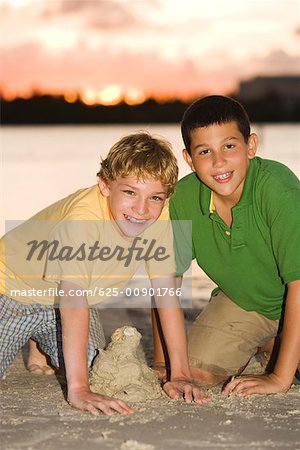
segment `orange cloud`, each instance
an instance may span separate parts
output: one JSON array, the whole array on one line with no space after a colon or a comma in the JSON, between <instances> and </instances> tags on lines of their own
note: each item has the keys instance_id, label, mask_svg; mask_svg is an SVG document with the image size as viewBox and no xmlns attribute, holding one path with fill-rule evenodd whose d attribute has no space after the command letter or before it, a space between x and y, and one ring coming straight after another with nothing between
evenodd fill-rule
<instances>
[{"instance_id":1,"label":"orange cloud","mask_svg":"<svg viewBox=\"0 0 300 450\"><path fill-rule=\"evenodd\" d=\"M60 89L61 91L72 90L78 91L90 89L99 91L109 85L119 85L124 90L135 88L147 95L153 95L169 97L184 96L190 96L192 92L197 94L210 91L215 88L225 89L234 84L233 79L221 80L212 79L211 74L204 71L199 71L191 61L186 60L171 63L162 59L159 55L152 52L136 54L126 52L118 53L112 53L104 48L94 51L84 48L79 49L80 57L76 51L65 52L63 55L47 52L37 44L32 44L1 51L0 55L4 68L0 75L0 86L5 89L21 91L28 88L49 92Z\"/></svg>"},{"instance_id":2,"label":"orange cloud","mask_svg":"<svg viewBox=\"0 0 300 450\"><path fill-rule=\"evenodd\" d=\"M8 0L2 0L0 7L3 25L0 43L0 55L2 66L0 74L0 88L5 92L18 93L36 89L46 92L100 92L112 85L120 86L123 93L135 88L141 96L155 95L159 97L188 97L205 93L229 92L236 88L239 80L258 74L297 74L299 70L295 32L296 14L291 5L286 9L286 1L261 2L259 12L253 8L253 0L208 2L205 9L201 7L201 1L189 0L190 8L182 2L161 0L146 0L142 1L122 0L97 1L83 0L59 0L54 2L26 0L26 7L12 8ZM18 33L11 32L17 29Z\"/></svg>"},{"instance_id":3,"label":"orange cloud","mask_svg":"<svg viewBox=\"0 0 300 450\"><path fill-rule=\"evenodd\" d=\"M230 60L223 61L218 68L211 69L195 65L191 60L186 59L171 62L165 60L159 55L153 52L134 53L126 51L116 53L104 48L91 50L82 45L78 50L66 51L62 54L46 51L39 44L28 44L11 49L1 50L0 57L4 67L0 75L0 85L3 90L22 92L29 89L34 89L47 92L60 91L85 91L89 89L99 91L110 85L117 85L125 91L133 88L137 89L147 95L162 97L188 97L205 93L222 92L232 91L236 86L236 79L253 76L258 67L260 73L269 74L277 74L284 66L286 73L297 73L298 67L298 59L282 51L278 51L271 53L264 58L255 58L240 66Z\"/></svg>"}]
</instances>

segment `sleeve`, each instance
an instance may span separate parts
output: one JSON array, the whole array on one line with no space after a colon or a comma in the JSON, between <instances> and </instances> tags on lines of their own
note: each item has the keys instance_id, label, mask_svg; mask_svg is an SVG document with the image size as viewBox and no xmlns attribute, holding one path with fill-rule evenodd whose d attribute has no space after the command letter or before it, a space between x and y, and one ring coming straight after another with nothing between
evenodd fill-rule
<instances>
[{"instance_id":1,"label":"sleeve","mask_svg":"<svg viewBox=\"0 0 300 450\"><path fill-rule=\"evenodd\" d=\"M144 237L148 240L152 249L149 258L146 262L146 268L149 278L156 278L175 274L175 260L173 240L173 232L171 222L168 218L167 220L160 220L156 222L147 229Z\"/></svg>"},{"instance_id":2,"label":"sleeve","mask_svg":"<svg viewBox=\"0 0 300 450\"><path fill-rule=\"evenodd\" d=\"M276 195L272 195L271 201L269 200L267 207L267 216L268 224L270 229L273 253L277 263L279 274L285 284L296 280L300 279L300 188L291 188Z\"/></svg>"},{"instance_id":3,"label":"sleeve","mask_svg":"<svg viewBox=\"0 0 300 450\"><path fill-rule=\"evenodd\" d=\"M174 249L176 265L176 276L182 276L189 268L193 259L195 258L192 235L192 220L184 220L180 218L185 216L178 213L178 207L175 201L171 200L170 205L170 215L172 222L174 241Z\"/></svg>"}]
</instances>

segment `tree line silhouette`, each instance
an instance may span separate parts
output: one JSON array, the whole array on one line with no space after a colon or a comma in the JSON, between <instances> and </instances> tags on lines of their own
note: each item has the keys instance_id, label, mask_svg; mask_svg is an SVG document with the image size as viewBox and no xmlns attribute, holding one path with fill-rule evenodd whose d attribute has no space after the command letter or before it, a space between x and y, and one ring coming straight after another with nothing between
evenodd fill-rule
<instances>
[{"instance_id":1,"label":"tree line silhouette","mask_svg":"<svg viewBox=\"0 0 300 450\"><path fill-rule=\"evenodd\" d=\"M123 102L113 106L105 106L101 105L87 106L79 100L73 103L66 102L63 96L37 95L29 99L17 98L11 102L0 98L1 104L1 124L6 125L53 124L79 124L148 123L179 123L183 114L189 103L178 100L174 100L161 103L153 99L148 99L144 103L136 105L129 105ZM242 102L247 111L252 122L298 122L300 118L300 100L294 102L292 106L276 92L270 92L263 97L252 101L240 99L237 95L230 95Z\"/></svg>"}]
</instances>

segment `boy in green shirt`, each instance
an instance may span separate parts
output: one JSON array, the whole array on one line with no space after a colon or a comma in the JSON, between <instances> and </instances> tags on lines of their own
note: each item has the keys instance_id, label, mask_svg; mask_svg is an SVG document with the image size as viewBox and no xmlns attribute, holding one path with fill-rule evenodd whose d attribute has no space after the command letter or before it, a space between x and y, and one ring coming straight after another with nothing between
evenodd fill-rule
<instances>
[{"instance_id":1,"label":"boy in green shirt","mask_svg":"<svg viewBox=\"0 0 300 450\"><path fill-rule=\"evenodd\" d=\"M255 156L258 144L257 135L250 132L249 119L242 105L230 98L221 96L209 96L193 103L184 114L181 127L185 148L182 155L193 171L177 183L176 194L170 201L170 212L172 220L190 220L192 224L192 238L193 256L198 264L217 285L209 304L196 320L188 336L188 351L193 377L209 384L215 384L226 380L231 376L236 376L223 390L224 394L246 395L256 393L267 394L287 391L292 383L300 358L300 191L299 180L288 168L278 162L261 159ZM258 352L271 353L278 331L280 318L283 322L281 345L273 372L262 376L239 376L253 355ZM190 266L191 259L180 254L180 275Z\"/></svg>"}]
</instances>

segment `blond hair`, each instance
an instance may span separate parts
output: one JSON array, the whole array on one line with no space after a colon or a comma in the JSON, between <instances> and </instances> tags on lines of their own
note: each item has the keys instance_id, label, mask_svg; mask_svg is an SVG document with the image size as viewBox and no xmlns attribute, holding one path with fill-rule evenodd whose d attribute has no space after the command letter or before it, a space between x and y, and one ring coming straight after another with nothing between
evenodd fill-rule
<instances>
[{"instance_id":1,"label":"blond hair","mask_svg":"<svg viewBox=\"0 0 300 450\"><path fill-rule=\"evenodd\" d=\"M126 135L113 145L106 158L101 161L101 168L97 175L100 178L107 184L112 181L114 181L118 178L124 178L134 176L139 180L144 181L150 179L159 180L168 190L167 192L168 196L173 195L178 177L178 169L176 157L173 155L171 144L166 140L158 136L153 136L147 132L143 131Z\"/></svg>"}]
</instances>

